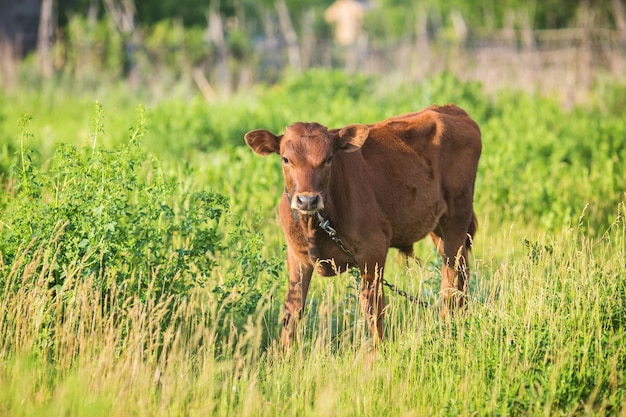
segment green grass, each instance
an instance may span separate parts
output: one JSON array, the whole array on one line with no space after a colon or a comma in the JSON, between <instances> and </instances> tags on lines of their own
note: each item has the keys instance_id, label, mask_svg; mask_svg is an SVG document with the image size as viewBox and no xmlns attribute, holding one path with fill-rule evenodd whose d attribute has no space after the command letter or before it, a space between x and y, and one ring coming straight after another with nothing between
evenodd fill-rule
<instances>
[{"instance_id":1,"label":"green grass","mask_svg":"<svg viewBox=\"0 0 626 417\"><path fill-rule=\"evenodd\" d=\"M205 293L194 293L172 312L177 324L161 328L161 319L169 306L163 301L129 310L121 323L101 312L98 295L87 280L76 285L67 300L73 311L54 327L53 341L42 337L42 320L45 315L55 316L55 304L44 307L46 294L24 285L18 295L2 302L1 412L11 416L102 415L237 415L248 416L299 415L488 415L621 414L626 406L624 373L626 329L625 228L622 217L601 241L592 241L573 228L546 239L534 251L497 262L483 258L475 267L476 273L468 312L447 322L440 321L434 311L415 307L396 296L391 299L387 320L388 344L376 355L368 349L367 335L354 303L349 301L350 290L339 279L317 282L311 294L312 304L294 350L282 356L274 346L263 346L263 332L276 323L262 323L262 314L252 315L239 337L225 340L221 350L216 346L215 299ZM428 269L415 264L408 275L418 282ZM113 291L111 297L125 299L125 293ZM272 300L263 299L258 307L263 310ZM10 279L28 280L27 273Z\"/></svg>"},{"instance_id":2,"label":"green grass","mask_svg":"<svg viewBox=\"0 0 626 417\"><path fill-rule=\"evenodd\" d=\"M624 204L626 151L623 141L626 125L621 116L594 105L565 112L549 99L503 92L496 97L486 97L478 85L459 82L444 74L417 86L389 88L377 80L314 71L216 105L181 99L157 102L143 114L121 91L113 91L95 111L88 99L47 92L24 92L23 97L0 96L1 107L0 177L0 416L34 416L359 415L421 416L426 415L624 415L626 411L626 211ZM274 206L283 189L277 158L259 158L242 145L242 132L259 126L277 130L296 120L314 120L334 126L357 121L367 122L434 103L457 101L479 120L485 145L475 194L480 226L471 260L472 273L468 312L443 322L437 312L440 261L429 241L418 244L408 267L391 251L385 278L431 303L424 309L388 293L385 346L375 353L359 307L356 277L314 278L305 314L293 349L283 354L278 346L281 308L285 293L284 243ZM17 124L24 112L34 115L30 123ZM48 106L29 99L47 94Z\"/></svg>"}]
</instances>

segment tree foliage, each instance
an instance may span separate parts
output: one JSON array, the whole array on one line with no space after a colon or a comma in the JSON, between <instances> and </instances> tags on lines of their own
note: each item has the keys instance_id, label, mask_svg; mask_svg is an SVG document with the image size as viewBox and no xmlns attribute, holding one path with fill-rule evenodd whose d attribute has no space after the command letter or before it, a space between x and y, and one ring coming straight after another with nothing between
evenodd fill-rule
<instances>
[{"instance_id":1,"label":"tree foliage","mask_svg":"<svg viewBox=\"0 0 626 417\"><path fill-rule=\"evenodd\" d=\"M361 1L370 9L377 9L377 14L388 15L399 15L398 11L403 11L405 15L411 15L415 10L427 12L432 19L437 20L445 19L453 12L460 13L470 27L477 28L500 28L506 25L514 14L523 14L527 16L532 27L540 29L552 29L576 26L583 15L592 15L599 25L615 27L614 7L612 0L547 0L543 1L511 0L500 1L486 0L452 0L444 2L436 0L422 0L418 2L410 0L379 0L375 1ZM279 0L238 0L232 1L206 0L164 0L157 2L146 0L135 0L136 18L141 25L151 25L161 20L178 18L183 20L185 26L206 25L206 13L209 9L219 11L223 16L243 19L258 20L263 18L263 13L274 11ZM67 24L69 17L76 14L87 15L95 10L101 18L104 14L104 9L98 0L58 0L58 15L61 26ZM299 16L306 11L312 10L320 11L332 4L333 0L286 0L285 2L294 16Z\"/></svg>"}]
</instances>

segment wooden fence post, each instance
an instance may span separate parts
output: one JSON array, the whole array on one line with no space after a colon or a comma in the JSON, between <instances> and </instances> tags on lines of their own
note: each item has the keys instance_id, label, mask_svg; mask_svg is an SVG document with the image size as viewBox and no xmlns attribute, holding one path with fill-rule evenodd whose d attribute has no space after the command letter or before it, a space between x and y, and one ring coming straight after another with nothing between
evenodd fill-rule
<instances>
[{"instance_id":1,"label":"wooden fence post","mask_svg":"<svg viewBox=\"0 0 626 417\"><path fill-rule=\"evenodd\" d=\"M51 52L52 50L52 39L54 27L53 14L53 0L42 0L39 25L38 29L37 48L38 57L41 73L45 78L49 78L53 72Z\"/></svg>"},{"instance_id":2,"label":"wooden fence post","mask_svg":"<svg viewBox=\"0 0 626 417\"><path fill-rule=\"evenodd\" d=\"M302 70L302 64L298 42L297 35L293 27L287 6L284 0L278 0L276 3L276 7L278 14L279 25L287 43L287 52L290 66L295 70L299 72Z\"/></svg>"}]
</instances>

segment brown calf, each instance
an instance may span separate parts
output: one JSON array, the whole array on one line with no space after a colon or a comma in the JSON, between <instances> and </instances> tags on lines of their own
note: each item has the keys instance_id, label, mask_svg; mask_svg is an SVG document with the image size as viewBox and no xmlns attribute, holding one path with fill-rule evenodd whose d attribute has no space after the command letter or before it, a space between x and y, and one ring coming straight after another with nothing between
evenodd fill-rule
<instances>
[{"instance_id":1,"label":"brown calf","mask_svg":"<svg viewBox=\"0 0 626 417\"><path fill-rule=\"evenodd\" d=\"M285 190L279 204L279 214L287 244L287 260L289 272L289 289L286 300L282 334L282 345L290 345L294 335L294 323L300 316L306 299L313 270L324 276L330 276L346 270L353 262L318 226L316 211L330 221L358 263L362 275L361 306L370 326L375 344L383 339L382 321L385 307L382 280L388 248L393 247L408 255L412 253L413 243L430 234L443 259L441 293L443 300L442 315L465 304L468 275L467 257L477 225L473 207L474 184L482 146L480 129L465 111L453 105L442 106L432 106L422 111L398 116L371 125L355 124L331 130L316 123L296 123L286 128L284 135L275 135L266 130L255 130L245 134L245 141L252 150L261 155L276 153L282 157Z\"/></svg>"}]
</instances>

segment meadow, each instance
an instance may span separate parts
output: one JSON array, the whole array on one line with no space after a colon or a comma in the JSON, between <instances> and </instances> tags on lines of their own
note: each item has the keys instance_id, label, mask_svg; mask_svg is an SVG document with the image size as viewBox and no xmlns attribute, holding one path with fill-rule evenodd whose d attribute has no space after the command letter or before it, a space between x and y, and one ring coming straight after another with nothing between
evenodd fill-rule
<instances>
[{"instance_id":1,"label":"meadow","mask_svg":"<svg viewBox=\"0 0 626 417\"><path fill-rule=\"evenodd\" d=\"M312 70L211 103L173 90L167 98L129 91L121 84L85 89L60 81L0 93L0 398L0 416L185 416L208 415L267 416L285 415L336 416L579 415L626 415L626 131L624 85L611 81L597 83L587 102L565 112L554 98L507 90L488 95L479 83L461 81L444 71L418 84L325 70ZM474 200L479 226L470 263L472 271L467 312L444 322L437 315L440 260L430 242L419 243L408 267L391 250L386 278L426 301L430 307L420 307L389 293L385 346L375 354L358 305L358 278L350 272L334 278L315 277L294 348L283 354L277 346L287 275L284 265L284 243L275 206L283 188L278 157L259 158L244 146L243 133L259 127L278 132L294 121L315 121L331 127L379 119L451 101L466 109L481 127L484 141Z\"/></svg>"}]
</instances>

